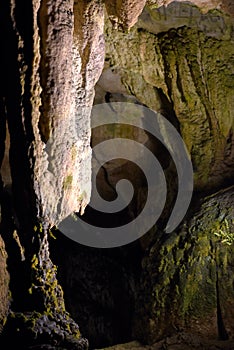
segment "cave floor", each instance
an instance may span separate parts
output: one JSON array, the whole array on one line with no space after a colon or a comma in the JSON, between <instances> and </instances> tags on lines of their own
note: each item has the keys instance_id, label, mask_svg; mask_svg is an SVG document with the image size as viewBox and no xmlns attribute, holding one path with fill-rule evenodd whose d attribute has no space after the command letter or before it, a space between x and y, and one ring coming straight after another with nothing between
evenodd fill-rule
<instances>
[{"instance_id":1,"label":"cave floor","mask_svg":"<svg viewBox=\"0 0 234 350\"><path fill-rule=\"evenodd\" d=\"M214 340L198 336L193 334L183 333L178 333L180 334L170 337L166 338L152 345L143 345L136 341L124 344L119 344L111 347L99 349L93 349L96 350L199 350L234 350L234 340L229 340L223 341L214 339Z\"/></svg>"}]
</instances>

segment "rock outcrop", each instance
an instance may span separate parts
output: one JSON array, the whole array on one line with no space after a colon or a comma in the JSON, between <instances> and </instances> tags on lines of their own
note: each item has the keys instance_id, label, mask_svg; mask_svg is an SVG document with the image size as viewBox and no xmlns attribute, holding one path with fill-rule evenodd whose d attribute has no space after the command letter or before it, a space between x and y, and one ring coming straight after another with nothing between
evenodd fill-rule
<instances>
[{"instance_id":1,"label":"rock outcrop","mask_svg":"<svg viewBox=\"0 0 234 350\"><path fill-rule=\"evenodd\" d=\"M9 279L9 275L7 269L7 262L6 264L7 259L7 255L5 247L5 245L1 236L0 237L0 334L6 322L8 316L10 303Z\"/></svg>"},{"instance_id":2,"label":"rock outcrop","mask_svg":"<svg viewBox=\"0 0 234 350\"><path fill-rule=\"evenodd\" d=\"M161 222L139 241L111 252L103 252L73 244L59 236L56 247L56 252L61 238L61 247L65 245L71 253L65 264L57 257L54 257L61 268L61 280L68 297L67 302L72 313L80 322L94 347L137 339L146 343L153 343L168 335L186 330L194 335L195 346L189 335L187 347L196 348L207 339L206 349L212 346L228 347L233 346L227 341L211 345L211 338L233 339L232 321L234 316L226 308L233 303L232 277L233 233L232 223L233 211L227 212L226 208L232 208L233 187L225 192L218 192L232 184L234 171L233 138L233 85L232 81L233 67L233 18L219 9L211 11L181 2L173 2L165 8L148 3L136 24L131 30L123 32L114 30L110 22L106 20L106 58L104 70L96 86L95 103L118 101L142 104L160 112L172 122L180 132L186 144L192 159L195 177L195 192L187 218L183 225L169 237L164 235L161 229L168 216L168 210ZM100 193L109 200L115 198L115 184L120 174L125 178L131 178L137 195L135 206L130 207L130 215L136 215L144 199L144 177L133 165L123 161L117 160L104 165L98 177ZM123 136L135 139L150 148L163 166L173 200L176 175L167 153L153 138L130 129L121 131L118 127L104 128L93 131L93 145L106 139ZM104 216L95 223L124 222L126 218L122 212L118 218ZM88 209L84 219L94 221L95 214ZM220 243L222 234L230 237L230 244ZM119 292L116 283L122 291L121 302L118 297ZM179 348L187 341L182 339ZM216 192L214 199L208 197ZM215 256L216 247L220 253ZM80 268L83 263L86 267Z\"/></svg>"},{"instance_id":3,"label":"rock outcrop","mask_svg":"<svg viewBox=\"0 0 234 350\"><path fill-rule=\"evenodd\" d=\"M98 0L76 2L59 0L55 1L37 0L22 2L4 0L0 6L1 45L0 72L1 77L0 90L1 132L0 145L1 171L4 188L1 195L3 210L2 227L9 255L8 267L12 282L13 309L18 309L9 318L6 328L6 335L19 331L18 342L44 341L69 346L69 341L74 348L87 348L87 341L81 338L78 327L65 310L62 288L57 282L56 269L50 258L49 237L51 233L50 229L74 211L82 213L90 200L91 180L90 116L94 95L94 87L102 71L105 53L104 44L104 3ZM116 2L116 7L111 10L115 16L125 26L130 27L137 19L146 2L139 3L133 0L121 3ZM19 273L24 283L19 283ZM2 300L4 309L6 301ZM13 270L16 264L18 271Z\"/></svg>"},{"instance_id":4,"label":"rock outcrop","mask_svg":"<svg viewBox=\"0 0 234 350\"><path fill-rule=\"evenodd\" d=\"M143 329L142 339L151 342L161 339L163 335L173 333L173 330L187 329L193 334L199 334L211 339L218 338L223 340L232 339L234 334L233 323L233 276L232 272L233 260L233 187L201 200L191 216L175 233L168 236L161 237L159 232L152 246L147 252L142 262L143 273L139 291L138 306L140 313L135 315L135 333L138 337Z\"/></svg>"},{"instance_id":5,"label":"rock outcrop","mask_svg":"<svg viewBox=\"0 0 234 350\"><path fill-rule=\"evenodd\" d=\"M17 340L21 347L87 349L88 341L82 337L76 321L80 323L82 331L90 337L92 346L110 345L118 341L125 342L136 339L150 344L183 329L201 336L218 337L224 341L233 337L233 274L233 187L225 188L231 185L234 173L233 92L234 33L233 4L227 0L187 1L125 0L78 0L28 0L23 2L3 0L0 5L0 78L0 133L1 189L1 234L5 243L8 258L1 238L0 272L0 328L5 324L3 335L8 342ZM54 234L52 228L74 211L82 213L90 200L91 180L90 116L97 82L95 103L120 100L145 105L163 114L179 131L187 146L194 167L195 183L194 199L185 221L170 237L163 235L162 230L174 199L175 170L165 151L147 134L128 130L127 134L133 134L161 159L168 179L170 203L161 220L145 237L129 246L105 253L86 247L75 246L58 233L58 239L53 242ZM104 167L99 179L104 195L111 200L115 195L113 188L116 178L122 170L136 179L136 205L125 215L134 216L140 210L145 196L142 192L144 185L142 174L124 162L110 164ZM93 134L93 142L99 142L103 136L100 130ZM9 274L12 299L9 313ZM59 267L59 284L53 258ZM110 131L112 137L118 135L118 128ZM64 298L71 314L66 311Z\"/></svg>"},{"instance_id":6,"label":"rock outcrop","mask_svg":"<svg viewBox=\"0 0 234 350\"><path fill-rule=\"evenodd\" d=\"M181 133L192 159L195 176L195 189L200 190L216 188L233 177L233 163L234 159L233 148L233 83L232 83L234 47L233 27L234 21L231 17L222 16L220 12L212 12L205 15L201 14L198 8L185 4L176 2L163 9L146 8L134 29L127 33L116 33L108 24L106 31L106 54L111 66L121 77L123 83L128 91L135 95L138 101L170 118L178 120Z\"/></svg>"}]
</instances>

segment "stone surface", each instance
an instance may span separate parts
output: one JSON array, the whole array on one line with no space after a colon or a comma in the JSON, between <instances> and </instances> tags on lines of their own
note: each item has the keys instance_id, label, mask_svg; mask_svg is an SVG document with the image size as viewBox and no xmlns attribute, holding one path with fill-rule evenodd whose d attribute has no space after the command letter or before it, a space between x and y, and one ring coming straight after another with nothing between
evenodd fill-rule
<instances>
[{"instance_id":1,"label":"stone surface","mask_svg":"<svg viewBox=\"0 0 234 350\"><path fill-rule=\"evenodd\" d=\"M10 140L10 137L8 129L6 127L6 139L4 135L4 137L5 141L3 147L4 156L2 162L2 164L0 170L1 177L4 185L11 185L12 183L11 173L10 169L9 158ZM3 130L4 128L4 126L0 126L2 127Z\"/></svg>"},{"instance_id":2,"label":"stone surface","mask_svg":"<svg viewBox=\"0 0 234 350\"><path fill-rule=\"evenodd\" d=\"M5 54L2 58L2 92L11 140L10 156L14 194L18 203L24 200L27 204L23 209L20 204L18 210L19 220L27 221L30 216L32 221L41 221L49 227L57 224L74 210L82 212L89 201L91 186L90 114L93 101L94 86L102 71L104 56L103 30L104 20L103 5L96 1L92 1L88 4L80 2L73 7L73 1L42 2L34 0L32 9L29 3L21 5L13 1L10 7L5 6L2 12L9 21L9 26L3 20L2 24L5 35L10 40L2 39ZM8 51L12 52L10 62L7 55ZM15 88L8 91L8 83ZM21 18L21 12L25 12L25 18ZM13 75L9 70L16 70ZM14 103L11 101L14 92Z\"/></svg>"},{"instance_id":3,"label":"stone surface","mask_svg":"<svg viewBox=\"0 0 234 350\"><path fill-rule=\"evenodd\" d=\"M142 11L146 3L146 0L105 0L105 4L107 11L108 14L112 22L114 23L115 27L121 27L127 29L131 28L137 21L138 17Z\"/></svg>"},{"instance_id":4,"label":"stone surface","mask_svg":"<svg viewBox=\"0 0 234 350\"><path fill-rule=\"evenodd\" d=\"M232 350L234 343L233 341L227 341L225 342L212 340L207 342L207 339L202 337L198 337L191 334L179 333L178 335L171 337L166 338L168 339L163 340L152 345L151 346L143 345L137 342L133 342L124 344L120 344L115 346L103 349L98 350L160 350L164 349L173 350L193 350L198 349L211 350Z\"/></svg>"},{"instance_id":5,"label":"stone surface","mask_svg":"<svg viewBox=\"0 0 234 350\"><path fill-rule=\"evenodd\" d=\"M177 120L179 124L179 129L188 149L193 163L195 176L195 188L199 190L216 188L233 177L233 164L234 160L233 147L233 85L232 81L233 67L233 20L228 17L222 17L217 13L201 16L198 9L190 8L198 14L194 18L194 25L186 23L187 19L179 18L184 24L175 23L173 15L180 5L173 4L173 10L166 19L159 16L158 10L149 10L150 21L142 15L137 25L128 33L116 33L107 24L106 35L107 47L106 51L110 66L118 71L127 90L133 94L140 102L161 113L170 120ZM197 21L200 17L199 28Z\"/></svg>"},{"instance_id":6,"label":"stone surface","mask_svg":"<svg viewBox=\"0 0 234 350\"><path fill-rule=\"evenodd\" d=\"M81 2L75 4L73 13L73 1L65 3L61 1L55 4L43 2L40 7L35 4L35 16L38 10L39 24L34 22L34 58L36 63L34 67L35 81L34 91L42 91L41 95L34 94L35 103L32 109L35 117L32 121L35 139L31 146L35 153L34 157L35 161L33 173L34 183L40 186L34 185L36 197L41 205L41 219L51 225L57 224L59 222L73 211L82 211L89 201L90 193L91 155L90 144L90 130L89 121L93 98L93 89L102 69L104 56L103 37L103 23L104 19L103 6L96 1L92 1L88 4ZM39 29L41 29L42 41L39 37ZM42 79L38 80L40 71Z\"/></svg>"},{"instance_id":7,"label":"stone surface","mask_svg":"<svg viewBox=\"0 0 234 350\"><path fill-rule=\"evenodd\" d=\"M204 13L210 10L217 9L221 10L229 14L233 15L234 13L234 6L232 1L230 0L190 0L189 3L193 5L195 5L201 9ZM176 1L174 0L148 0L146 4L152 5L156 7L160 7L165 6L165 7L174 2ZM176 0L177 3L184 3L189 2L186 0Z\"/></svg>"},{"instance_id":8,"label":"stone surface","mask_svg":"<svg viewBox=\"0 0 234 350\"><path fill-rule=\"evenodd\" d=\"M155 242L149 250L142 262L143 273L139 291L138 305L140 312L135 314L135 336L142 336L147 342L151 338L151 343L176 329L186 329L211 339L219 336L222 340L233 339L234 330L233 325L233 275L232 271L233 261L233 198L233 187L225 191L222 191L197 203L197 208L190 217L175 233L168 236L155 238Z\"/></svg>"},{"instance_id":9,"label":"stone surface","mask_svg":"<svg viewBox=\"0 0 234 350\"><path fill-rule=\"evenodd\" d=\"M30 347L87 349L87 340L80 337L79 328L65 309L63 290L57 280L56 267L51 261L49 244L54 234L47 229L75 210L82 212L89 200L90 190L90 115L94 94L94 86L100 75L104 62L104 3L98 0L86 1L26 1L22 3L1 1L0 16L2 54L0 58L0 106L1 116L0 159L4 152L6 118L11 138L10 158L13 187L13 201L7 214L10 222L9 235L13 226L18 226L17 256L8 244L12 278L18 281L23 277L23 283L17 286L21 293L13 296L19 312L13 313L7 325L8 337L19 342L36 342ZM134 339L152 343L184 327L200 336L219 337L224 340L233 336L232 289L233 248L231 244L233 232L232 221L233 189L200 201L197 192L185 225L169 237L164 237L157 226L143 239L130 246L105 253L58 240L58 246L54 245L53 257L61 269L59 279L66 293L66 301L71 314L81 325L81 331L90 336L93 345L107 344ZM146 1L107 1L106 9L114 26L127 31L117 33L106 20L106 39L107 45L106 68L99 82L99 101L120 100L144 104L162 113L181 131L194 165L196 191L215 191L231 182L233 171L233 19L215 10L204 15L193 5L175 1L163 8L161 2L149 1L136 26L130 30L143 10ZM202 341L182 335L165 340L159 347L186 349L200 347ZM112 182L108 184L109 198L114 196L113 185L117 176L123 171L134 175L141 193L142 183L134 169L124 163L117 166L109 166L104 170L111 172ZM134 134L163 158L165 154L150 139L148 135L127 131L127 135ZM204 13L212 6L219 7L218 2L199 2ZM231 2L223 1L220 7L229 13L233 12ZM10 179L9 173L1 170L5 183ZM106 177L102 175L100 183L105 192ZM99 141L104 135L97 132L93 140ZM7 301L3 306L2 320L7 312ZM3 282L3 300L7 290L7 283ZM111 136L118 136L119 129L110 131ZM141 347L137 342L123 347ZM220 344L206 343L215 348L221 348ZM144 196L140 196L137 205L141 205ZM166 162L172 181L173 173Z\"/></svg>"},{"instance_id":10,"label":"stone surface","mask_svg":"<svg viewBox=\"0 0 234 350\"><path fill-rule=\"evenodd\" d=\"M6 261L7 259L7 254L5 249L5 245L1 236L0 237L0 334L5 323L8 315L10 303L9 281L9 274L8 274Z\"/></svg>"},{"instance_id":11,"label":"stone surface","mask_svg":"<svg viewBox=\"0 0 234 350\"><path fill-rule=\"evenodd\" d=\"M51 245L53 259L58 267L58 279L63 287L65 300L67 308L74 319L78 321L82 334L88 334L88 337L91 349L109 345L120 342L127 342L131 340L131 321L134 310L134 305L135 281L139 278L140 272L140 249L134 245L128 248L104 250L86 247L76 244L57 232L55 234L57 238Z\"/></svg>"},{"instance_id":12,"label":"stone surface","mask_svg":"<svg viewBox=\"0 0 234 350\"><path fill-rule=\"evenodd\" d=\"M233 233L233 187L205 199L196 200L191 209L187 219L175 233L166 236L156 228L145 237L143 243L138 241L128 246L117 249L102 250L76 245L58 233L53 245L53 257L59 267L59 279L64 288L66 303L73 317L79 321L82 332L89 335L90 344L91 348L99 348L119 342L126 342L132 339L137 339L145 343L152 344L163 338L184 330L198 338L205 339L209 342L217 338L233 340L233 325ZM228 343L223 341L224 350ZM69 252L65 259L64 252Z\"/></svg>"},{"instance_id":13,"label":"stone surface","mask_svg":"<svg viewBox=\"0 0 234 350\"><path fill-rule=\"evenodd\" d=\"M85 349L88 345L88 340L81 338L78 325L73 321L65 309L62 289L56 279L56 268L50 258L48 239L49 229L75 210L82 212L89 201L91 182L90 114L93 102L94 86L102 70L104 58L103 32L104 20L103 4L98 1L79 1L74 5L73 1L35 1L20 3L14 1L1 3L1 46L3 51L0 67L1 81L0 85L1 129L1 162L3 157L7 121L10 137L10 150L8 155L9 143L6 143L2 175L6 185L8 156L11 168L12 186L4 189L9 197L7 201L1 198L4 208L5 234L7 238L11 279L19 285L13 286L13 308L18 310L9 317L3 336L15 335L22 347L31 341L40 343L44 338L53 345L62 344L70 348ZM15 255L14 243L10 240L17 227L17 240L20 250L24 255ZM53 325L48 328L47 323ZM34 315L36 309L38 314Z\"/></svg>"},{"instance_id":14,"label":"stone surface","mask_svg":"<svg viewBox=\"0 0 234 350\"><path fill-rule=\"evenodd\" d=\"M217 11L205 15L194 6L174 3L167 6L166 19L156 8L146 7L134 28L124 33L115 31L110 23L106 21L106 57L105 68L97 84L95 103L114 101L141 103L160 112L177 127L185 141L192 158L195 175L195 193L187 219L177 232L165 237L158 227L153 228L146 236L132 245L109 251L101 251L80 246L58 236L53 255L61 269L60 279L66 293L70 312L80 323L91 341L91 348L101 348L100 344L111 344L136 339L152 344L164 337L185 330L194 333L194 337L182 335L159 344L155 344L155 349L165 347L173 349L199 349L203 344L205 349L231 349L233 333L231 306L233 302L232 274L233 246L222 244L215 233L224 232L232 237L232 215L233 189L219 193L212 199L203 197L231 184L233 173L233 86L232 82L233 64L233 20ZM136 184L136 192L144 189L138 173L131 165L110 162L99 176L101 194L112 200L115 194L113 186L119 175L132 176ZM155 141L134 132L134 136L153 150L168 173L171 189L175 184L175 177L168 161L165 150L160 149ZM117 128L93 131L93 145L106 138L118 136L121 131ZM123 212L118 218L98 217L97 224L121 223L125 220ZM84 219L94 218L96 214L88 210ZM65 262L63 256L64 246L70 253ZM219 338L230 337L229 341L211 341ZM124 130L129 137L133 136L132 130ZM193 14L192 21L187 17L191 10ZM141 346L131 342L127 347ZM61 253L59 258L55 253L58 248ZM142 204L143 194L137 204Z\"/></svg>"}]
</instances>

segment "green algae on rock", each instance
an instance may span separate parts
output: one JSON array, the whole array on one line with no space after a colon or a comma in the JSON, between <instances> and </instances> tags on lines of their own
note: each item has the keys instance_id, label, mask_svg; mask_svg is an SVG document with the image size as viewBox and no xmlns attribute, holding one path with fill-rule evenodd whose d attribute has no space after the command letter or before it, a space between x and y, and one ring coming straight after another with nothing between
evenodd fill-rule
<instances>
[{"instance_id":1,"label":"green algae on rock","mask_svg":"<svg viewBox=\"0 0 234 350\"><path fill-rule=\"evenodd\" d=\"M228 230L227 234L233 234L233 224L234 192L232 187L202 200L199 207L188 221L183 223L178 230L169 236L164 237L163 244L159 234L154 244L143 260L143 272L138 302L139 314L135 320L135 336L139 336L145 341L153 342L169 334L175 329L186 329L192 332L203 335L209 334L209 338L218 334L221 339L225 339L233 335L233 307L234 303L233 294L233 278L232 267L234 263L233 258L234 245L229 245L222 243L215 233L217 229ZM144 291L148 291L146 296Z\"/></svg>"}]
</instances>

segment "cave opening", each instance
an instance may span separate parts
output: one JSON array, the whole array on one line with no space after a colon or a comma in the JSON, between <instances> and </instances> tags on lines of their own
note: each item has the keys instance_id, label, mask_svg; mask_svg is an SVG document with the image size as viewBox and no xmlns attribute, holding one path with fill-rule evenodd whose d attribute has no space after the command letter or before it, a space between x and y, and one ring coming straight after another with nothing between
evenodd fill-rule
<instances>
[{"instance_id":1,"label":"cave opening","mask_svg":"<svg viewBox=\"0 0 234 350\"><path fill-rule=\"evenodd\" d=\"M73 318L78 321L82 332L88 337L91 348L99 348L116 344L128 342L133 340L134 324L137 313L137 308L139 288L142 272L142 260L150 245L157 241L157 230L162 231L174 204L177 192L176 188L177 178L175 165L166 147L151 134L144 130L144 118L142 124L142 129L129 125L106 125L92 129L91 148L104 141L118 137L132 139L145 145L158 159L166 175L168 189L166 205L160 218L155 226L141 239L122 247L105 249L86 247L67 238L59 232L55 232L56 240L51 242L53 260L58 266L58 277L64 291L66 305ZM131 221L141 213L147 199L147 181L143 172L137 165L127 159L117 158L109 161L100 167L97 177L96 185L101 197L108 201L116 200L116 183L123 178L129 180L134 188L134 194L131 202L121 211L113 214L103 213L88 206L82 216L77 215L84 221L97 227L119 227ZM127 94L122 87L120 91L116 91L116 76L108 73L104 70L96 86L95 105L102 103L121 102L140 104L136 97ZM177 129L179 125L171 104L167 101L163 93L159 91L162 106L161 110ZM106 85L115 87L115 92L105 91ZM161 235L158 242L166 239Z\"/></svg>"}]
</instances>

